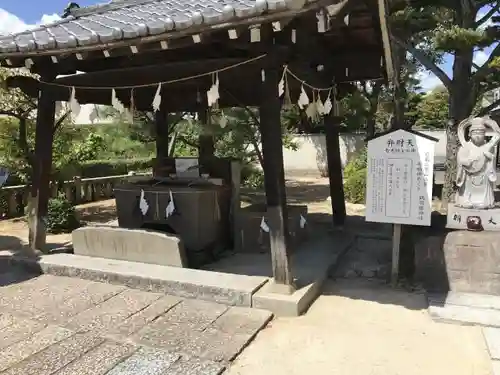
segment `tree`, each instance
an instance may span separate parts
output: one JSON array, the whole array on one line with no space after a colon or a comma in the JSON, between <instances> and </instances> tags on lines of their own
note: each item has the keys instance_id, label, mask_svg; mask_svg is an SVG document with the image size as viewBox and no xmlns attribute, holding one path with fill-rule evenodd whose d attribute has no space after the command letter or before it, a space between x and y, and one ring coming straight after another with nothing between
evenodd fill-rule
<instances>
[{"instance_id":1,"label":"tree","mask_svg":"<svg viewBox=\"0 0 500 375\"><path fill-rule=\"evenodd\" d=\"M456 172L456 154L458 147L457 127L460 122L472 115L476 104L485 93L499 84L500 78L498 62L500 54L499 28L496 24L500 4L499 0L413 0L409 6L398 4L400 17L401 24L405 26L407 31L404 35L392 31L391 38L395 45L412 54L422 65L439 79L449 93L449 118L446 125L447 141L447 153L445 183L443 190L443 204L451 200ZM440 59L445 53L452 58L452 74L448 75L439 65ZM479 51L485 53L486 49L492 49L485 62L479 66L474 61L474 54ZM484 114L499 104L498 101L478 112L479 116ZM436 51L439 58L429 55L428 50Z\"/></svg>"},{"instance_id":2,"label":"tree","mask_svg":"<svg viewBox=\"0 0 500 375\"><path fill-rule=\"evenodd\" d=\"M448 103L449 99L449 95L447 91L444 87L438 87L424 96L420 101L416 108L415 114L416 119L415 126L424 129L445 129L447 121L449 117L449 108Z\"/></svg>"},{"instance_id":3,"label":"tree","mask_svg":"<svg viewBox=\"0 0 500 375\"><path fill-rule=\"evenodd\" d=\"M18 75L33 76L30 72L24 69L10 69L0 68L0 115L10 120L2 122L2 142L1 146L3 163L9 166L23 182L31 182L36 162L34 152L34 138L37 107L37 100L29 97L18 89L7 89L6 80L11 76ZM77 148L73 147L74 133L62 130L63 127L71 122L69 109L60 103L56 107L56 120L52 128L54 135L54 142L53 147L55 172L59 172L64 169L68 169L68 165L83 161L85 156L93 155L105 145L98 136L88 137ZM97 147L94 151L90 151L92 147Z\"/></svg>"}]
</instances>

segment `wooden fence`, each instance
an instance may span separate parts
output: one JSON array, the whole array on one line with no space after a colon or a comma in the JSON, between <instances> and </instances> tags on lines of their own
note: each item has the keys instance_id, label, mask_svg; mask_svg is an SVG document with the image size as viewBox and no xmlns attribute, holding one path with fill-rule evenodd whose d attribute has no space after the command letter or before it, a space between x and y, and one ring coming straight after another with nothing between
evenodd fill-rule
<instances>
[{"instance_id":1,"label":"wooden fence","mask_svg":"<svg viewBox=\"0 0 500 375\"><path fill-rule=\"evenodd\" d=\"M62 194L75 205L107 199L114 198L114 193L113 188L120 183L151 175L150 173L138 173L134 175L122 175L80 179L80 177L75 177L72 181L56 182L51 183L51 197L56 197ZM23 216L31 189L29 185L17 185L15 186L7 186L0 188L0 220Z\"/></svg>"}]
</instances>

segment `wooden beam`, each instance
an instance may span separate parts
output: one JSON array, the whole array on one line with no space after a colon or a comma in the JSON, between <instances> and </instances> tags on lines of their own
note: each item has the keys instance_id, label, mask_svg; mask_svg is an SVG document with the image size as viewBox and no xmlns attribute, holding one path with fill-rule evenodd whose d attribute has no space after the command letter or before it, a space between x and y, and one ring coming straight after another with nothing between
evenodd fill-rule
<instances>
[{"instance_id":1,"label":"wooden beam","mask_svg":"<svg viewBox=\"0 0 500 375\"><path fill-rule=\"evenodd\" d=\"M327 156L329 184L331 203L333 218L333 226L344 226L346 215L346 210L343 183L342 168L340 148L339 137L339 131L340 119L334 112L336 107L334 103L334 109L332 109L332 113L324 117L325 136Z\"/></svg>"},{"instance_id":2,"label":"wooden beam","mask_svg":"<svg viewBox=\"0 0 500 375\"><path fill-rule=\"evenodd\" d=\"M45 251L46 239L46 221L48 210L48 202L50 195L50 183L52 160L52 148L54 132L55 114L55 101L48 91L42 89L38 102L38 107L36 123L35 144L35 161L31 194L30 211L28 215L30 218L30 232L29 236L31 249ZM53 77L46 77L47 80Z\"/></svg>"},{"instance_id":3,"label":"wooden beam","mask_svg":"<svg viewBox=\"0 0 500 375\"><path fill-rule=\"evenodd\" d=\"M278 92L278 84L281 78L281 71L276 64L264 70L264 81L262 85L260 112L260 125L262 148L264 163L265 186L267 205L267 216L269 229L273 274L276 284L284 284L292 290L293 282L291 272L289 249L289 237L283 159L283 151L281 121L281 104Z\"/></svg>"}]
</instances>

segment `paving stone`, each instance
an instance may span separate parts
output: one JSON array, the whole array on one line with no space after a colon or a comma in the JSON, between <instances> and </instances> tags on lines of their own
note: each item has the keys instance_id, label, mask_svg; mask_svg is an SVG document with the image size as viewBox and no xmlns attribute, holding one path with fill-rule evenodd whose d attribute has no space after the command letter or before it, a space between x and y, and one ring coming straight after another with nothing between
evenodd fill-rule
<instances>
[{"instance_id":1,"label":"paving stone","mask_svg":"<svg viewBox=\"0 0 500 375\"><path fill-rule=\"evenodd\" d=\"M107 300L125 290L125 287L102 283L95 282L91 282L82 290L65 300L64 300L57 304L52 305L52 308L48 308L42 313L35 317L36 320L48 323L62 324L70 318L81 312L86 310Z\"/></svg>"},{"instance_id":2,"label":"paving stone","mask_svg":"<svg viewBox=\"0 0 500 375\"><path fill-rule=\"evenodd\" d=\"M50 375L72 362L104 341L104 339L93 334L87 333L78 333L65 340L55 344L17 364L6 371L1 375Z\"/></svg>"},{"instance_id":3,"label":"paving stone","mask_svg":"<svg viewBox=\"0 0 500 375\"><path fill-rule=\"evenodd\" d=\"M18 342L0 351L0 372L5 370L17 363L46 348L71 336L74 332L55 326L49 326L26 339Z\"/></svg>"},{"instance_id":4,"label":"paving stone","mask_svg":"<svg viewBox=\"0 0 500 375\"><path fill-rule=\"evenodd\" d=\"M120 363L105 375L153 375L168 374L168 368L181 357L178 354L170 353L166 351L142 347L130 357Z\"/></svg>"},{"instance_id":5,"label":"paving stone","mask_svg":"<svg viewBox=\"0 0 500 375\"><path fill-rule=\"evenodd\" d=\"M46 326L42 323L38 322L27 319L20 319L16 318L13 324L6 327L0 330L0 349L5 348L19 341L24 340L28 338L35 333L42 330Z\"/></svg>"},{"instance_id":6,"label":"paving stone","mask_svg":"<svg viewBox=\"0 0 500 375\"><path fill-rule=\"evenodd\" d=\"M162 296L159 294L148 293L130 289L126 289L125 291L88 310L82 312L70 319L64 326L69 329L79 332L91 331L104 332L120 324L129 317L135 313L145 308Z\"/></svg>"},{"instance_id":7,"label":"paving stone","mask_svg":"<svg viewBox=\"0 0 500 375\"><path fill-rule=\"evenodd\" d=\"M500 328L493 328L487 327L483 328L483 332L485 339L491 358L495 360L500 360Z\"/></svg>"},{"instance_id":8,"label":"paving stone","mask_svg":"<svg viewBox=\"0 0 500 375\"><path fill-rule=\"evenodd\" d=\"M177 361L169 367L165 374L166 375L218 375L222 374L226 367L221 364L210 361L202 360L198 358L194 357L183 357Z\"/></svg>"},{"instance_id":9,"label":"paving stone","mask_svg":"<svg viewBox=\"0 0 500 375\"><path fill-rule=\"evenodd\" d=\"M147 333L142 332L140 337L134 335L133 340L141 344L156 347L163 348L169 351L216 361L229 361L235 358L253 337L253 335L249 334L232 335L213 329L207 329L203 332L183 330L174 326L161 329L149 329Z\"/></svg>"},{"instance_id":10,"label":"paving stone","mask_svg":"<svg viewBox=\"0 0 500 375\"><path fill-rule=\"evenodd\" d=\"M120 343L112 341L106 341L85 354L81 357L55 373L54 375L104 375L122 360L133 353L137 348L135 345Z\"/></svg>"},{"instance_id":11,"label":"paving stone","mask_svg":"<svg viewBox=\"0 0 500 375\"><path fill-rule=\"evenodd\" d=\"M205 330L200 338L196 343L196 345L190 345L189 343L184 347L185 352L198 357L212 360L217 362L224 361L232 361L248 344L253 339L253 334L228 334L214 329L210 329Z\"/></svg>"},{"instance_id":12,"label":"paving stone","mask_svg":"<svg viewBox=\"0 0 500 375\"><path fill-rule=\"evenodd\" d=\"M117 326L110 329L106 334L112 337L122 339L136 332L151 322L155 320L183 300L181 298L172 296L164 296L147 307L146 308L131 316Z\"/></svg>"},{"instance_id":13,"label":"paving stone","mask_svg":"<svg viewBox=\"0 0 500 375\"><path fill-rule=\"evenodd\" d=\"M84 280L46 275L41 276L18 284L12 285L2 288L0 295L0 309L4 311L11 311L17 314L21 313L34 316L39 314L47 308L51 308L55 305L84 289L89 282Z\"/></svg>"},{"instance_id":14,"label":"paving stone","mask_svg":"<svg viewBox=\"0 0 500 375\"><path fill-rule=\"evenodd\" d=\"M185 328L190 330L203 331L227 310L228 306L206 301L187 299L176 306L166 314L164 318L158 320L158 325L160 326L165 323L171 325L181 325Z\"/></svg>"},{"instance_id":15,"label":"paving stone","mask_svg":"<svg viewBox=\"0 0 500 375\"><path fill-rule=\"evenodd\" d=\"M257 309L242 307L232 307L218 318L215 321L210 327L225 333L236 334L255 334L270 321L272 317L272 313L266 310Z\"/></svg>"}]
</instances>

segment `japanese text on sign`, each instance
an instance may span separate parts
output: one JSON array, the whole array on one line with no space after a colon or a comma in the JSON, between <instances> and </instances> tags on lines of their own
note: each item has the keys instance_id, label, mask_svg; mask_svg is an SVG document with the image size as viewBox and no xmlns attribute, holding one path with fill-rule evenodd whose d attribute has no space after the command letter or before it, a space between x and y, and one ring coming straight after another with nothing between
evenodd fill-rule
<instances>
[{"instance_id":1,"label":"japanese text on sign","mask_svg":"<svg viewBox=\"0 0 500 375\"><path fill-rule=\"evenodd\" d=\"M367 188L366 195L366 221L419 225L430 225L430 218L432 198L432 179L434 156L434 141L420 135L402 130L398 130L369 141L368 146Z\"/></svg>"}]
</instances>

